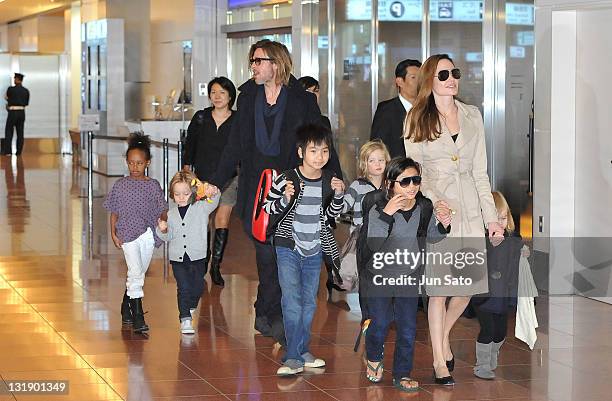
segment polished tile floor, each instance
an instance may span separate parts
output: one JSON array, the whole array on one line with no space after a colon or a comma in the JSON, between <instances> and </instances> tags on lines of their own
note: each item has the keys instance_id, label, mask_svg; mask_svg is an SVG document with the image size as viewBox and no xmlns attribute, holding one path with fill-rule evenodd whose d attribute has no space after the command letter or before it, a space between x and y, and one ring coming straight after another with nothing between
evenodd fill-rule
<instances>
[{"instance_id":1,"label":"polished tile floor","mask_svg":"<svg viewBox=\"0 0 612 401\"><path fill-rule=\"evenodd\" d=\"M223 266L226 287L222 290L209 284L202 304L196 315L197 335L183 337L178 330L175 282L159 251L149 269L145 289L146 318L151 328L148 338L121 329L119 306L124 289L125 269L122 254L113 248L107 233L107 216L101 206L102 198L95 198L93 210L94 236L88 240L86 200L79 198L85 178L84 170L74 169L70 157L25 155L21 158L1 157L3 179L0 184L0 312L0 401L11 400L243 400L298 401L347 400L393 401L398 400L571 400L598 401L611 400L612 350L612 306L579 297L540 297L536 306L539 320L538 341L533 352L510 335L501 353L497 380L483 382L472 375L476 321L461 318L452 334L452 346L457 358L454 389L433 385L426 318L420 314L413 376L422 383L417 394L398 393L392 386L388 374L381 385L372 385L365 379L361 353L352 350L360 319L355 295L334 295L334 302L327 302L324 289L320 292L319 305L313 327L312 351L327 361L327 368L290 379L275 377L282 353L277 344L253 331L253 307L257 287L253 248L234 220ZM6 382L24 380L69 380L69 395L34 395L7 392ZM96 193L105 193L113 180L96 176ZM391 367L392 343L388 343L386 365Z\"/></svg>"}]
</instances>

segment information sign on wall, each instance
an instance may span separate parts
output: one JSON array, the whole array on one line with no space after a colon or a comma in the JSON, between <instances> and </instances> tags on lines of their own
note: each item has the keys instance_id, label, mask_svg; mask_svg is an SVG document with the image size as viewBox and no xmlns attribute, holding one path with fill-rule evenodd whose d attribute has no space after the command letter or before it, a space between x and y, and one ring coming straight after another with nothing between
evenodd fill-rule
<instances>
[{"instance_id":1,"label":"information sign on wall","mask_svg":"<svg viewBox=\"0 0 612 401\"><path fill-rule=\"evenodd\" d=\"M483 1L479 0L430 0L430 18L432 22L454 21L459 22L482 22L484 8ZM400 22L418 22L422 21L423 0L378 0L378 17L381 22L393 21ZM506 24L511 25L534 25L534 4L506 3ZM359 0L346 0L346 20L370 21L372 14L371 1Z\"/></svg>"}]
</instances>

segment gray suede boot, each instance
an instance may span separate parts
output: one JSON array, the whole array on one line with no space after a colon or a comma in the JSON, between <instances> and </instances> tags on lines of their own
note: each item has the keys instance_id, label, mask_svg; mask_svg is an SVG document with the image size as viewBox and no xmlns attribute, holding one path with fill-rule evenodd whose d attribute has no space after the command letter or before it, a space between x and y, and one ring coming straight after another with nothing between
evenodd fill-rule
<instances>
[{"instance_id":1,"label":"gray suede boot","mask_svg":"<svg viewBox=\"0 0 612 401\"><path fill-rule=\"evenodd\" d=\"M498 364L498 357L500 350L501 346L504 344L505 340L500 341L502 342L493 342L492 344L492 348L490 366L491 370L495 370L497 368Z\"/></svg>"},{"instance_id":2,"label":"gray suede boot","mask_svg":"<svg viewBox=\"0 0 612 401\"><path fill-rule=\"evenodd\" d=\"M495 373L491 369L490 365L491 361L491 356L493 343L485 344L476 342L476 364L474 367L474 375L480 378L487 380L491 380L495 378Z\"/></svg>"}]
</instances>

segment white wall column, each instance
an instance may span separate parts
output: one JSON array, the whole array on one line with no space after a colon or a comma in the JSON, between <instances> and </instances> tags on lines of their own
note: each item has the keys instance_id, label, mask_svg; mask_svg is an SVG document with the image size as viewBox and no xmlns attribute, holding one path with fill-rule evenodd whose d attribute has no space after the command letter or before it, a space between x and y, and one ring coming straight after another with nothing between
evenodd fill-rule
<instances>
[{"instance_id":1,"label":"white wall column","mask_svg":"<svg viewBox=\"0 0 612 401\"><path fill-rule=\"evenodd\" d=\"M209 105L206 88L206 84L213 78L219 76L227 76L227 42L226 35L221 32L221 26L226 24L227 1L201 0L194 0L194 27L193 50L193 101L195 109L201 109Z\"/></svg>"},{"instance_id":2,"label":"white wall column","mask_svg":"<svg viewBox=\"0 0 612 401\"><path fill-rule=\"evenodd\" d=\"M319 74L318 51L318 30L319 6L317 1L311 1L304 0L300 1L294 1L292 5L292 58L294 65L294 75L298 78L302 76L310 76L318 78Z\"/></svg>"}]
</instances>

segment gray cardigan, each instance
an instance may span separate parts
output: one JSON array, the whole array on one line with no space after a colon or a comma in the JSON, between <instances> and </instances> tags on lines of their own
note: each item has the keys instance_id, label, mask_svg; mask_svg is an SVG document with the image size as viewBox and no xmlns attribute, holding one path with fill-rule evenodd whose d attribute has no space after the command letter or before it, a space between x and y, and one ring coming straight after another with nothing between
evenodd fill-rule
<instances>
[{"instance_id":1,"label":"gray cardigan","mask_svg":"<svg viewBox=\"0 0 612 401\"><path fill-rule=\"evenodd\" d=\"M156 232L160 239L169 242L169 258L171 262L182 262L185 252L189 256L190 260L198 260L206 258L207 248L208 223L209 215L217 208L219 201L219 193L212 198L212 203L205 201L198 201L188 207L184 220L181 217L177 206L174 202L168 212L168 226L167 233L162 233L158 226Z\"/></svg>"}]
</instances>

